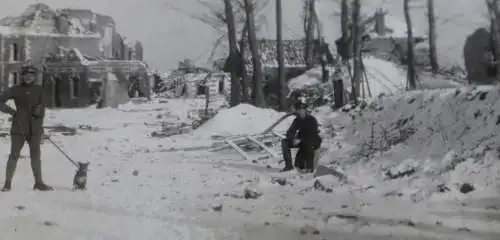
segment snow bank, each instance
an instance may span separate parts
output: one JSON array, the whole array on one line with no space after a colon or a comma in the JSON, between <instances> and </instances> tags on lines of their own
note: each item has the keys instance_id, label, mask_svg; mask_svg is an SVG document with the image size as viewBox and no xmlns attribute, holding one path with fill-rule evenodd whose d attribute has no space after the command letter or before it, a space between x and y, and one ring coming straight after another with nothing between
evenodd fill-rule
<instances>
[{"instance_id":1,"label":"snow bank","mask_svg":"<svg viewBox=\"0 0 500 240\"><path fill-rule=\"evenodd\" d=\"M346 170L351 177L359 176L356 181L365 183L382 182L381 186L397 189L403 188L421 198L426 197L435 192L438 185L443 184L454 190L460 182L471 181L480 188L488 188L500 174L499 154L500 144L500 135L496 133L500 130L500 89L483 87L440 90L417 91L389 97L375 99L362 110L358 108L345 115L340 114L330 119L330 127L343 129L342 134L337 138L338 144L332 144L328 153L320 161L325 163L333 162Z\"/></svg>"},{"instance_id":2,"label":"snow bank","mask_svg":"<svg viewBox=\"0 0 500 240\"><path fill-rule=\"evenodd\" d=\"M214 118L209 120L193 133L198 136L219 135L225 136L230 135L253 134L262 132L269 127L281 117L285 114L283 113L277 112L271 109L266 109L258 108L248 104L241 104L235 107L221 110ZM287 119L276 127L277 130L283 129L283 127L287 127L287 120L290 121L290 119Z\"/></svg>"},{"instance_id":3,"label":"snow bank","mask_svg":"<svg viewBox=\"0 0 500 240\"><path fill-rule=\"evenodd\" d=\"M368 82L368 86L366 81L362 83L365 90L370 89L372 96L377 96L383 93L390 94L398 92L404 90L406 85L406 72L402 68L391 62L383 60L373 57L367 57L362 60L365 66Z\"/></svg>"},{"instance_id":4,"label":"snow bank","mask_svg":"<svg viewBox=\"0 0 500 240\"><path fill-rule=\"evenodd\" d=\"M391 62L372 57L365 57L363 62L365 66L367 81L363 81L363 87L368 95L368 88L374 97L382 93L391 94L404 90L406 85L406 73L404 69ZM288 86L291 91L298 89L302 89L311 86L321 84L322 76L322 70L320 67L314 68L297 77L290 80ZM347 68L341 69L345 74L344 79L343 77L345 90L349 90L351 85Z\"/></svg>"}]
</instances>

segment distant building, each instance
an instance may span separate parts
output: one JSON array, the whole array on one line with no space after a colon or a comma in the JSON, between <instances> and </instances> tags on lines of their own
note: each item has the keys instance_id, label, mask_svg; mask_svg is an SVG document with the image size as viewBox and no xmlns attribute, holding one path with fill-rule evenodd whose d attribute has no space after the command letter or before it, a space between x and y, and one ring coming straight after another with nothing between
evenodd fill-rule
<instances>
[{"instance_id":1,"label":"distant building","mask_svg":"<svg viewBox=\"0 0 500 240\"><path fill-rule=\"evenodd\" d=\"M363 52L382 59L389 60L399 63L406 63L407 48L407 34L406 23L390 15L381 9L379 9L370 16L362 21L361 25L361 29L362 34L361 38L363 42ZM429 65L427 37L414 28L413 33L416 62L419 65ZM336 42L338 54L342 55L346 54L349 58L352 52L341 44L341 37Z\"/></svg>"},{"instance_id":2,"label":"distant building","mask_svg":"<svg viewBox=\"0 0 500 240\"><path fill-rule=\"evenodd\" d=\"M166 92L172 97L199 98L206 98L208 93L210 98L224 98L230 96L231 84L229 73L219 72L212 72L207 69L197 67L189 60L180 61L178 68L170 73L165 82L166 86L163 87Z\"/></svg>"},{"instance_id":3,"label":"distant building","mask_svg":"<svg viewBox=\"0 0 500 240\"><path fill-rule=\"evenodd\" d=\"M128 40L130 39L125 38L123 41L124 46L123 47L123 59L128 60L138 60L142 61L143 59L143 49L142 45L143 44L138 41Z\"/></svg>"},{"instance_id":4,"label":"distant building","mask_svg":"<svg viewBox=\"0 0 500 240\"><path fill-rule=\"evenodd\" d=\"M277 46L277 40L265 39L260 39L257 42L261 62L264 81L263 86L263 91L266 103L270 105L277 104L278 100L277 96L280 90L278 75ZM296 77L302 74L308 69L306 57L306 41L302 39L288 39L283 40L285 77L286 81ZM334 58L331 52L330 52L328 44L320 41L317 39L313 41L313 54L312 58L315 64L320 64L322 60L325 65L329 65L334 64ZM252 76L253 70L252 56L248 44L245 50L245 58L241 61L248 76ZM225 67L224 71L229 73L229 69ZM249 92L252 90L249 87Z\"/></svg>"},{"instance_id":5,"label":"distant building","mask_svg":"<svg viewBox=\"0 0 500 240\"><path fill-rule=\"evenodd\" d=\"M305 56L305 40L297 39L292 40L283 40L284 56L284 64L286 75L286 79L291 79L305 72L307 68L307 64ZM262 39L257 41L265 81L273 81L277 79L278 68L277 55L277 40ZM332 63L334 61L332 53L330 52L327 43L321 48L319 39L314 41L313 59L319 59L319 55L323 52L326 56L327 62ZM252 57L247 45L247 47L244 61L245 69L250 76L253 71Z\"/></svg>"},{"instance_id":6,"label":"distant building","mask_svg":"<svg viewBox=\"0 0 500 240\"><path fill-rule=\"evenodd\" d=\"M110 72L123 75L123 81L132 86L132 76L142 75L146 64L141 61L131 61L123 56L126 49L121 36L115 31L115 23L111 17L98 14L86 9L66 9L54 10L42 3L31 4L20 16L0 19L0 88L4 89L19 84L19 69L21 64L28 60L43 68L45 72L41 73L37 84L43 84L46 89L47 98L51 107L70 107L83 106L90 103L86 98L91 98L85 90L91 75L96 68L100 68L99 73ZM77 95L71 93L72 89L68 85L80 86ZM76 83L75 76L81 79ZM72 96L70 99L61 96Z\"/></svg>"},{"instance_id":7,"label":"distant building","mask_svg":"<svg viewBox=\"0 0 500 240\"><path fill-rule=\"evenodd\" d=\"M131 97L149 97L149 79L147 66L142 61L128 60L113 60L101 58L94 58L84 55L75 48L73 49L62 49L62 57L53 58L49 58L45 61L42 84L45 90L45 101L48 107L82 107L97 103L101 98L105 98L105 106L116 107L120 104L126 103Z\"/></svg>"}]
</instances>

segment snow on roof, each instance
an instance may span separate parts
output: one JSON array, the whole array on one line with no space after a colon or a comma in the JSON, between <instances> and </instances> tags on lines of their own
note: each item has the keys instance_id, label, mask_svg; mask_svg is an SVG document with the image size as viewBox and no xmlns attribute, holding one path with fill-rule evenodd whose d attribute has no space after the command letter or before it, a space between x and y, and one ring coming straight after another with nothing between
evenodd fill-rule
<instances>
[{"instance_id":1,"label":"snow on roof","mask_svg":"<svg viewBox=\"0 0 500 240\"><path fill-rule=\"evenodd\" d=\"M124 45L131 48L135 48L135 45L140 42L136 40L135 40L125 37L123 37L123 41Z\"/></svg>"},{"instance_id":2,"label":"snow on roof","mask_svg":"<svg viewBox=\"0 0 500 240\"><path fill-rule=\"evenodd\" d=\"M0 26L0 35L7 36L20 36L24 35L31 36L38 36L59 37L65 37L86 38L99 38L100 40L100 36L99 34L91 33L79 33L63 34L57 33L41 32L37 32L36 30L28 28L15 27L5 26Z\"/></svg>"},{"instance_id":3,"label":"snow on roof","mask_svg":"<svg viewBox=\"0 0 500 240\"><path fill-rule=\"evenodd\" d=\"M321 83L322 75L322 69L318 67L319 68L313 68L298 76L292 79L288 82L288 87L291 93L295 90L299 89L303 89L309 86L311 86L316 85Z\"/></svg>"},{"instance_id":4,"label":"snow on roof","mask_svg":"<svg viewBox=\"0 0 500 240\"><path fill-rule=\"evenodd\" d=\"M380 36L376 33L375 28L375 19L368 21L366 25L366 29L371 38L384 37L403 38L407 37L407 27L405 21L399 19L389 14L385 14L385 36ZM413 28L412 31L414 37L425 37L426 35L417 29Z\"/></svg>"},{"instance_id":5,"label":"snow on roof","mask_svg":"<svg viewBox=\"0 0 500 240\"><path fill-rule=\"evenodd\" d=\"M56 13L56 11L51 8L47 5L43 3L36 3L28 6L25 10L20 16L24 17L36 15L36 13L40 11L45 12Z\"/></svg>"},{"instance_id":6,"label":"snow on roof","mask_svg":"<svg viewBox=\"0 0 500 240\"><path fill-rule=\"evenodd\" d=\"M82 24L79 18L70 17L69 20L71 24L70 23L69 34L71 35L84 33L88 32L87 30Z\"/></svg>"}]
</instances>

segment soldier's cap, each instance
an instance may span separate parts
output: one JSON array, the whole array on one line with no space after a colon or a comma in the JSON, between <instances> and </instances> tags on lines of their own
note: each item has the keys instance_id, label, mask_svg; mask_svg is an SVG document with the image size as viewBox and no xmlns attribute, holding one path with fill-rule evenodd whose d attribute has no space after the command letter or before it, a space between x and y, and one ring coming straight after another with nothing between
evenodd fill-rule
<instances>
[{"instance_id":1,"label":"soldier's cap","mask_svg":"<svg viewBox=\"0 0 500 240\"><path fill-rule=\"evenodd\" d=\"M30 64L24 64L25 65L21 66L21 69L20 70L21 74L36 74L38 71L38 69L34 66Z\"/></svg>"},{"instance_id":2,"label":"soldier's cap","mask_svg":"<svg viewBox=\"0 0 500 240\"><path fill-rule=\"evenodd\" d=\"M295 101L294 107L296 110L301 109L305 109L307 108L306 99L305 97L301 96L299 97L298 98L296 102Z\"/></svg>"}]
</instances>

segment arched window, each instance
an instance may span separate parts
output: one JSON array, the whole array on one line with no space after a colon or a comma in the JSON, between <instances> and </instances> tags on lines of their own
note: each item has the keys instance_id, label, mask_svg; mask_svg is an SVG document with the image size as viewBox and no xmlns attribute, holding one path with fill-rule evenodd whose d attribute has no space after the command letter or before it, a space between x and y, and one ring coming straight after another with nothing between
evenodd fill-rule
<instances>
[{"instance_id":1,"label":"arched window","mask_svg":"<svg viewBox=\"0 0 500 240\"><path fill-rule=\"evenodd\" d=\"M207 90L207 86L203 83L198 83L197 86L197 93L195 94L200 95L205 95Z\"/></svg>"},{"instance_id":2,"label":"arched window","mask_svg":"<svg viewBox=\"0 0 500 240\"><path fill-rule=\"evenodd\" d=\"M225 83L224 85L225 77L221 77L221 79L219 81L218 86L218 90L219 94L223 94L224 93Z\"/></svg>"},{"instance_id":3,"label":"arched window","mask_svg":"<svg viewBox=\"0 0 500 240\"><path fill-rule=\"evenodd\" d=\"M17 85L18 85L19 82L18 77L18 72L11 72L9 73L8 86L11 87Z\"/></svg>"},{"instance_id":4,"label":"arched window","mask_svg":"<svg viewBox=\"0 0 500 240\"><path fill-rule=\"evenodd\" d=\"M17 43L12 43L10 46L10 61L19 61L19 48Z\"/></svg>"},{"instance_id":5,"label":"arched window","mask_svg":"<svg viewBox=\"0 0 500 240\"><path fill-rule=\"evenodd\" d=\"M80 89L80 85L79 87L80 81L78 80L80 80L78 75L75 74L70 77L70 98L73 99L79 97Z\"/></svg>"}]
</instances>

